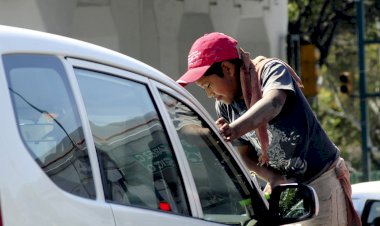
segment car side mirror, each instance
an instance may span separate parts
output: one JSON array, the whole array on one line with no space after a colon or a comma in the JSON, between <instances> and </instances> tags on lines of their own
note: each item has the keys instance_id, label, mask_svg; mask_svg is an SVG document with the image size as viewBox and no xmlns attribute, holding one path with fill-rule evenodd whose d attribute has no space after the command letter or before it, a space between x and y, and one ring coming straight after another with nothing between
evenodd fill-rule
<instances>
[{"instance_id":1,"label":"car side mirror","mask_svg":"<svg viewBox=\"0 0 380 226\"><path fill-rule=\"evenodd\" d=\"M301 184L291 183L293 184L283 184L275 187L272 191L269 201L269 207L270 215L276 224L286 224L293 223L309 219L317 215L319 210L318 199L316 194L313 188L309 186Z\"/></svg>"}]
</instances>

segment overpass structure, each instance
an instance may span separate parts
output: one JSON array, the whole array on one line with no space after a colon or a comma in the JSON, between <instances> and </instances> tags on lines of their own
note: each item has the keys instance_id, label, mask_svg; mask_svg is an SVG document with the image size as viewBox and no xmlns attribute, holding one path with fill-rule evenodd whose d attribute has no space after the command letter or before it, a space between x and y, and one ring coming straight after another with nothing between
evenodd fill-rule
<instances>
[{"instance_id":1,"label":"overpass structure","mask_svg":"<svg viewBox=\"0 0 380 226\"><path fill-rule=\"evenodd\" d=\"M185 72L187 65L187 55L192 43L199 37L205 33L216 31L224 33L234 37L239 41L239 45L254 56L259 55L286 58L286 42L288 18L287 0L64 0L0 0L0 24L33 29L66 36L97 44L117 51L140 60L162 71L174 79L178 78ZM209 100L202 90L192 85L188 87L190 92L200 100L211 114L215 116L213 100Z\"/></svg>"}]
</instances>

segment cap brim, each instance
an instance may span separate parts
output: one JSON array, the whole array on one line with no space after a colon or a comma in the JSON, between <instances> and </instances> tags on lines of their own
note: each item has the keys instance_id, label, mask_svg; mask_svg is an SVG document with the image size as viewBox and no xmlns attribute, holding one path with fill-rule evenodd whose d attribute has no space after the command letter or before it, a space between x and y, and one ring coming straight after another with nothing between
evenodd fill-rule
<instances>
[{"instance_id":1,"label":"cap brim","mask_svg":"<svg viewBox=\"0 0 380 226\"><path fill-rule=\"evenodd\" d=\"M205 66L194 68L189 70L175 82L179 83L181 86L185 86L188 84L196 82L197 80L201 78L204 74L210 67L210 65L206 66Z\"/></svg>"}]
</instances>

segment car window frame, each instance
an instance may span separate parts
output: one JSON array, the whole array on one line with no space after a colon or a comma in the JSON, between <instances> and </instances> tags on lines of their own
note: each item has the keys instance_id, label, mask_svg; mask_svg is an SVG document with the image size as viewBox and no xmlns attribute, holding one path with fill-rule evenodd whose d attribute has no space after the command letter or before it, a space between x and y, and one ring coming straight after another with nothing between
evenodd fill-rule
<instances>
[{"instance_id":1,"label":"car window frame","mask_svg":"<svg viewBox=\"0 0 380 226\"><path fill-rule=\"evenodd\" d=\"M189 199L191 198L194 204L194 211L193 216L195 217L204 218L203 212L200 201L193 175L192 174L191 169L175 128L171 121L172 121L165 105L161 98L160 90L174 96L182 101L183 99L179 94L169 89L164 85L156 81L150 81L152 88L153 96L154 98L162 118L164 122L164 126L168 132L169 139L173 147L174 147L177 158L177 160L182 163L180 164L183 169L183 171L186 175L187 180L189 189L188 198Z\"/></svg>"},{"instance_id":2,"label":"car window frame","mask_svg":"<svg viewBox=\"0 0 380 226\"><path fill-rule=\"evenodd\" d=\"M368 219L370 215L370 211L372 210L372 206L376 203L380 203L380 200L376 199L369 198L365 200L364 205L362 212L361 219L364 225L367 225L368 223ZM373 223L372 221L371 223Z\"/></svg>"},{"instance_id":3,"label":"car window frame","mask_svg":"<svg viewBox=\"0 0 380 226\"><path fill-rule=\"evenodd\" d=\"M11 52L1 55L1 66L3 70L5 69L4 64L3 57L7 55L13 55L28 56L39 55L54 58L58 60L63 68L64 75L67 80L67 87L65 87L68 94L73 96L71 100L75 105L78 116L79 122L83 124L82 115L80 111L80 106L78 103L78 99L75 93L75 87L76 81L72 81L71 70L70 65L67 64L67 61L64 56L50 53L30 52ZM18 125L17 113L13 102L11 94L8 90L9 86L7 76L4 76L6 82L5 83L7 86L7 97L11 103L11 107L10 107L14 121L14 125L16 125L17 133L17 138L23 147L28 151L31 158L33 158L33 162L38 165L33 156L30 152L30 147L26 144L24 139L21 134L21 131ZM88 198L73 194L65 190L54 182L49 178L49 181L58 189L66 193L74 196L80 199L84 199L92 201L97 201L99 196L98 189L96 183L97 177L94 166L94 161L92 156L90 152L88 152L88 157L90 162L95 191L95 198ZM82 130L85 141L87 138L84 129L84 125L82 124ZM87 149L89 144L86 144ZM39 170L42 170L39 166Z\"/></svg>"},{"instance_id":4,"label":"car window frame","mask_svg":"<svg viewBox=\"0 0 380 226\"><path fill-rule=\"evenodd\" d=\"M86 69L91 70L97 69L101 69L101 67L98 67L97 64L83 60L79 60L72 61L71 58L65 57L61 58L66 62L64 65L68 75L68 79L70 84L72 88L73 95L76 103L83 129L84 136L87 142L88 152L93 173L94 180L96 193L96 200L106 203L103 186L101 172L99 164L99 160L96 151L95 144L91 130L89 121L87 118L87 112L85 108L83 97L82 97L78 81L74 69L77 67Z\"/></svg>"},{"instance_id":5,"label":"car window frame","mask_svg":"<svg viewBox=\"0 0 380 226\"><path fill-rule=\"evenodd\" d=\"M75 85L73 88L78 96L74 96L78 99L78 107L83 125L84 133L88 143L88 148L95 162L94 167L96 171L96 186L101 194L99 194L99 200L106 202L104 195L104 190L101 177L101 172L96 151L95 145L92 134L89 121L87 119L87 113L75 73L76 68L98 72L121 78L140 83L146 86L150 95L151 95L153 103L157 109L158 113L162 119L162 125L168 134L170 133L167 126L168 123L161 113L163 109L157 101L156 92L157 89L153 86L148 76L139 74L133 71L117 68L107 65L80 59L67 57L66 60L69 64L71 68L70 73ZM195 185L192 181L192 177L188 174L189 168L185 167L181 160L181 154L178 148L174 147L169 134L168 136L168 142L173 148L173 153L178 162L181 161L178 165L183 182L184 190L186 193L188 203L190 211L190 217L199 217L199 212L197 206L197 201L191 195L195 189ZM109 203L112 205L119 205L117 204ZM177 214L175 213L167 212L171 214ZM148 209L154 211L154 209Z\"/></svg>"},{"instance_id":6,"label":"car window frame","mask_svg":"<svg viewBox=\"0 0 380 226\"><path fill-rule=\"evenodd\" d=\"M186 98L177 92L162 84L153 80L152 83L156 88L154 96L156 98L158 98L157 102L160 108L160 112L166 112L161 116L166 118L165 122L167 127L170 132L170 140L174 142L173 144L181 151L181 161L185 161L184 165L186 165L187 170L191 177L192 183L194 186L195 191L197 190L193 176L189 164L178 135L171 120L170 116L161 98L160 92L164 92L175 97L177 99L186 105L203 119L210 129L218 136L219 140L229 152L229 153L233 158L240 168L247 181L250 185L250 190L256 194L251 194L251 198L253 198L252 195L256 196L256 198L260 198L263 202L264 206L259 208L264 208L269 211L269 203L264 197L263 193L259 186L257 182L258 181L249 174L249 170L245 166L240 157L231 144L224 141L218 132L214 121L204 108L191 102L191 98ZM204 216L199 197L197 191L194 196L197 200L197 209L199 210L198 217L203 218Z\"/></svg>"}]
</instances>

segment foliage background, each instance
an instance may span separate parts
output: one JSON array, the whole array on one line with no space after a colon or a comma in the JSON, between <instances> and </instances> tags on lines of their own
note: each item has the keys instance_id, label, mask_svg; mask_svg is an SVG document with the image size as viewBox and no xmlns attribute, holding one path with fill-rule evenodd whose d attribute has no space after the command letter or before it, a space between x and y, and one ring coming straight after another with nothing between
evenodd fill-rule
<instances>
[{"instance_id":1,"label":"foliage background","mask_svg":"<svg viewBox=\"0 0 380 226\"><path fill-rule=\"evenodd\" d=\"M288 6L289 14L289 34L300 34L301 44L306 43L314 44L320 52L320 58L318 63L321 69L318 82L319 94L311 99L312 106L328 135L341 150L341 156L345 158L349 164L352 172L362 172L361 147L361 136L359 90L358 52L356 6L356 1L340 0L289 0ZM371 171L380 170L380 98L367 98L368 104L368 112L369 144L371 148ZM366 45L365 51L366 60L367 93L380 93L380 45L376 44ZM365 40L380 40L380 0L364 1L365 11ZM340 87L339 74L344 71L349 72L352 76L352 91L350 95L340 93Z\"/></svg>"}]
</instances>

